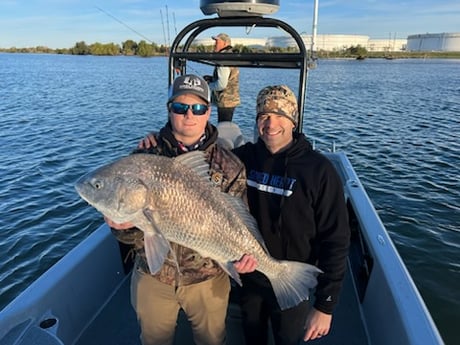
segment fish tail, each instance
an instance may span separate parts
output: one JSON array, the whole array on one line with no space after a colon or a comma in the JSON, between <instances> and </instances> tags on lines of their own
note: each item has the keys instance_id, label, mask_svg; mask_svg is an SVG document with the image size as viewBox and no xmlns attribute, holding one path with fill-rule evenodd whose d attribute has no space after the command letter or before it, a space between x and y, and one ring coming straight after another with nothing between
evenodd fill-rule
<instances>
[{"instance_id":1,"label":"fish tail","mask_svg":"<svg viewBox=\"0 0 460 345\"><path fill-rule=\"evenodd\" d=\"M271 283L279 305L282 310L288 309L297 305L301 302L309 299L309 291L317 285L317 275L323 272L315 266L309 264L293 261L282 261L280 262L282 269L281 273L278 272L275 277L269 277Z\"/></svg>"}]
</instances>

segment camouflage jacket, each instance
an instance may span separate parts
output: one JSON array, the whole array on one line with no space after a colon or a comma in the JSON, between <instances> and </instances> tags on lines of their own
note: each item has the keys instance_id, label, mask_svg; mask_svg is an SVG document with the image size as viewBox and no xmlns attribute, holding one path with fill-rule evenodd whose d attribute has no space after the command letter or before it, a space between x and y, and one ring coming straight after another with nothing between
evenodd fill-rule
<instances>
[{"instance_id":1,"label":"camouflage jacket","mask_svg":"<svg viewBox=\"0 0 460 345\"><path fill-rule=\"evenodd\" d=\"M240 104L239 81L239 69L236 67L226 67L218 66L214 68L213 77L213 81L217 80L218 77L217 72L219 68L230 68L230 74L228 79L227 86L222 91L212 90L212 102L220 108L232 108L237 106ZM232 53L232 47L228 46L220 51L222 53Z\"/></svg>"},{"instance_id":2,"label":"camouflage jacket","mask_svg":"<svg viewBox=\"0 0 460 345\"><path fill-rule=\"evenodd\" d=\"M211 259L202 257L195 251L177 244L170 242L173 253L169 253L160 271L154 275L157 279L166 284L177 286L194 284L211 278L222 273L221 267ZM206 129L206 138L198 149L208 152L210 167L210 177L214 184L223 191L245 199L246 193L246 175L244 166L239 159L228 150L217 144L217 129L209 123ZM143 232L136 228L125 230L118 230L111 228L112 232L119 241L126 244L133 245L133 250L136 254L136 269L149 273L145 255L143 240ZM146 150L136 150L132 153L149 153L172 157L182 154L180 146L172 134L169 122L160 132L157 138L157 147ZM179 271L174 260L174 255L177 259Z\"/></svg>"}]
</instances>

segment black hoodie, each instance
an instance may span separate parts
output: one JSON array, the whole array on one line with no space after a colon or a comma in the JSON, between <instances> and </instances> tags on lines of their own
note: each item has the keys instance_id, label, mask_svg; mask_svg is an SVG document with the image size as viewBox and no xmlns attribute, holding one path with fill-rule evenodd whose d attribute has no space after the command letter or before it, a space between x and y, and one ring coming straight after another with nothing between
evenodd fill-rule
<instances>
[{"instance_id":1,"label":"black hoodie","mask_svg":"<svg viewBox=\"0 0 460 345\"><path fill-rule=\"evenodd\" d=\"M348 252L350 232L342 183L334 167L326 157L314 150L303 134L294 134L294 142L289 148L279 153L271 154L261 139L256 143L249 143L233 150L246 166L248 188L247 193L250 210L257 221L266 245L271 255L276 258L300 261L317 265L324 273L319 275L315 295L315 308L331 315L337 302L346 268L346 259ZM260 273L254 272L243 277L263 286L270 283Z\"/></svg>"}]
</instances>

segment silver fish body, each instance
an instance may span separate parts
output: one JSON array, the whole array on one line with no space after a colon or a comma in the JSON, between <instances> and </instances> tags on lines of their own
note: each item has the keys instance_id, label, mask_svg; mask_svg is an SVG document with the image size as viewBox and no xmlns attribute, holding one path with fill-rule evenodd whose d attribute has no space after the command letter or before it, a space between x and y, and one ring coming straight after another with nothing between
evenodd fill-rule
<instances>
[{"instance_id":1,"label":"silver fish body","mask_svg":"<svg viewBox=\"0 0 460 345\"><path fill-rule=\"evenodd\" d=\"M305 263L276 260L268 254L254 219L241 199L222 192L209 181L209 166L202 151L195 151L175 158L146 154L136 154L125 157L102 167L80 178L75 187L80 196L105 216L117 223L130 222L144 232L144 243L147 259L151 273L156 273L161 267L170 249L169 241L194 249L204 257L209 257L218 262L225 271L241 285L240 278L233 265L234 261L238 260L245 254L252 254L258 261L257 270L265 274L271 282L281 309L288 309L309 298L309 290L317 284L316 275L321 272L317 267Z\"/></svg>"}]
</instances>

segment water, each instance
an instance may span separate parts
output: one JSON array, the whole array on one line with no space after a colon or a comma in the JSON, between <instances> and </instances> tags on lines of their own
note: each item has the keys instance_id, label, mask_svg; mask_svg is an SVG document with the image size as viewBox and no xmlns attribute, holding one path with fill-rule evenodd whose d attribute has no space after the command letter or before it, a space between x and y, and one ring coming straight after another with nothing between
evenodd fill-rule
<instances>
[{"instance_id":1,"label":"water","mask_svg":"<svg viewBox=\"0 0 460 345\"><path fill-rule=\"evenodd\" d=\"M144 134L163 125L166 119L165 102L167 95L167 58L154 58L0 54L0 264L0 308L2 308L41 274L100 225L103 217L78 197L73 186L76 179L86 172L130 151ZM460 293L458 288L460 279L460 157L460 103L460 60L367 60L362 61L348 60L322 60L309 76L304 131L321 149L328 149L334 141L338 149L346 151L411 274L447 344L456 344L460 338L457 323L460 316ZM236 110L235 121L246 127L243 132L247 137L252 136L254 105L253 99L260 88L271 83L286 83L292 87L297 85L292 71L265 70L261 73L243 68L241 72L242 105ZM210 74L210 68L196 65L189 71L202 74Z\"/></svg>"}]
</instances>

